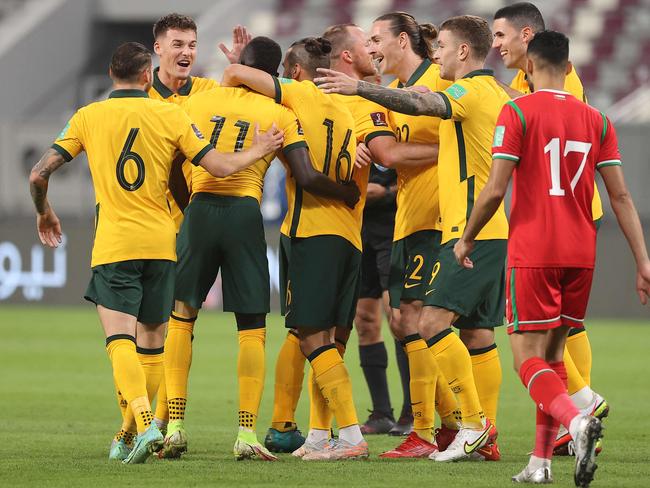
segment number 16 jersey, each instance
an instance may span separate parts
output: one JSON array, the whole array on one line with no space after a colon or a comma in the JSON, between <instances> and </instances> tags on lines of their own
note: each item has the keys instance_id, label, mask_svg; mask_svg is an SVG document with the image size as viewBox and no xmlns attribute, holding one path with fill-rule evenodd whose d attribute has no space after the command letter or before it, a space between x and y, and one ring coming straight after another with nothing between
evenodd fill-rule
<instances>
[{"instance_id":1,"label":"number 16 jersey","mask_svg":"<svg viewBox=\"0 0 650 488\"><path fill-rule=\"evenodd\" d=\"M55 141L53 148L68 161L85 150L87 154L96 198L95 238L92 254L91 266L137 259L158 259L175 261L175 227L166 198L169 173L175 152L179 150L196 165L212 147L179 106L149 99L145 91L137 90L114 90L108 100L91 104L78 110Z\"/></svg>"},{"instance_id":2,"label":"number 16 jersey","mask_svg":"<svg viewBox=\"0 0 650 488\"><path fill-rule=\"evenodd\" d=\"M508 267L546 267L593 268L595 263L596 231L592 217L595 171L600 168L621 164L616 135L613 127L605 115L565 92L550 90L539 90L533 94L515 99L504 106L497 122L492 149L493 159L511 160L517 163L514 175L508 248Z\"/></svg>"}]
</instances>

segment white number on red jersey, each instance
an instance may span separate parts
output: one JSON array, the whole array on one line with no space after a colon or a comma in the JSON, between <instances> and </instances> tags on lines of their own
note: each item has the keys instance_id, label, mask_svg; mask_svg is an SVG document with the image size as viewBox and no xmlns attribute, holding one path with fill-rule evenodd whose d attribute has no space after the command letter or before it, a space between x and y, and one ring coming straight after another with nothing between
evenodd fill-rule
<instances>
[{"instance_id":1,"label":"white number on red jersey","mask_svg":"<svg viewBox=\"0 0 650 488\"><path fill-rule=\"evenodd\" d=\"M544 148L544 154L550 153L551 179L551 187L549 190L549 195L554 196L565 196L565 190L561 187L560 174L560 166L561 162L560 149L560 138L553 138ZM584 154L581 163L576 173L573 177L570 183L572 194L584 170L588 155L593 144L579 141L568 140L565 145L562 159L566 157L569 153L574 152Z\"/></svg>"}]
</instances>

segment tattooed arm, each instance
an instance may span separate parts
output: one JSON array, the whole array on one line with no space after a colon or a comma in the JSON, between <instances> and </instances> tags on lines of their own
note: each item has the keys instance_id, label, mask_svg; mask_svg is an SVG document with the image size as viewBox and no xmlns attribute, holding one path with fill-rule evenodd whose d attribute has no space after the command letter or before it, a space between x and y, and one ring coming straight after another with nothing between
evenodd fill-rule
<instances>
[{"instance_id":1,"label":"tattooed arm","mask_svg":"<svg viewBox=\"0 0 650 488\"><path fill-rule=\"evenodd\" d=\"M65 163L63 156L53 149L49 148L39 161L32 169L29 180L30 187L30 191L37 213L37 230L42 244L52 247L57 247L61 240L62 233L60 223L58 218L51 207L47 199L47 193L49 178L52 173Z\"/></svg>"},{"instance_id":2,"label":"tattooed arm","mask_svg":"<svg viewBox=\"0 0 650 488\"><path fill-rule=\"evenodd\" d=\"M319 74L326 75L313 80L326 93L338 93L346 95L357 95L377 103L393 111L413 115L424 115L441 117L448 114L448 109L443 97L436 92L420 93L415 91L383 87L375 84L357 80L339 72L318 67Z\"/></svg>"}]
</instances>

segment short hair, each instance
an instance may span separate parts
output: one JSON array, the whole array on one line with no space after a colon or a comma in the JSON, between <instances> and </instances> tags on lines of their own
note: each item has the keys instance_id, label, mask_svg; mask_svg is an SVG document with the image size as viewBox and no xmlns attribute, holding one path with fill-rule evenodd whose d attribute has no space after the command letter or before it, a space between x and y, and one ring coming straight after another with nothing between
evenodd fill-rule
<instances>
[{"instance_id":1,"label":"short hair","mask_svg":"<svg viewBox=\"0 0 650 488\"><path fill-rule=\"evenodd\" d=\"M153 35L155 40L167 33L168 30L173 29L184 31L189 30L197 32L197 27L195 22L191 17L175 13L171 13L160 18L153 26Z\"/></svg>"},{"instance_id":2,"label":"short hair","mask_svg":"<svg viewBox=\"0 0 650 488\"><path fill-rule=\"evenodd\" d=\"M298 64L313 78L317 76L317 68L330 68L330 55L332 48L330 41L321 37L307 37L293 43L290 47L287 57L287 63L290 65Z\"/></svg>"},{"instance_id":3,"label":"short hair","mask_svg":"<svg viewBox=\"0 0 650 488\"><path fill-rule=\"evenodd\" d=\"M358 27L358 25L353 23L344 23L331 26L323 33L322 37L330 42L331 48L330 57L335 58L339 56L344 50L349 49L350 45L349 43L351 36L348 28L353 27Z\"/></svg>"},{"instance_id":4,"label":"short hair","mask_svg":"<svg viewBox=\"0 0 650 488\"><path fill-rule=\"evenodd\" d=\"M545 30L535 34L535 35L528 45L527 52L527 57L532 57L539 61L543 67L549 67L564 72L566 69L569 58L569 40L567 36L559 32L549 30Z\"/></svg>"},{"instance_id":5,"label":"short hair","mask_svg":"<svg viewBox=\"0 0 650 488\"><path fill-rule=\"evenodd\" d=\"M545 25L543 17L540 11L534 4L527 2L518 2L497 10L494 16L494 20L504 18L518 29L521 29L528 26L535 32L537 32L545 30Z\"/></svg>"},{"instance_id":6,"label":"short hair","mask_svg":"<svg viewBox=\"0 0 650 488\"><path fill-rule=\"evenodd\" d=\"M136 82L142 70L152 64L152 53L143 45L136 42L127 42L120 45L113 53L110 66L111 73L113 78L125 82Z\"/></svg>"},{"instance_id":7,"label":"short hair","mask_svg":"<svg viewBox=\"0 0 650 488\"><path fill-rule=\"evenodd\" d=\"M282 51L280 45L275 41L267 37L261 36L257 36L250 41L241 52L240 59L240 64L261 70L273 76L278 76L278 68L282 59Z\"/></svg>"},{"instance_id":8,"label":"short hair","mask_svg":"<svg viewBox=\"0 0 650 488\"><path fill-rule=\"evenodd\" d=\"M428 23L422 24L418 24L413 16L405 12L391 12L376 18L374 22L381 21L390 21L390 27L389 29L394 36L398 36L402 32L406 33L410 40L412 50L419 56L423 58L433 59L434 50L433 43L436 39L438 34L437 28L432 24Z\"/></svg>"},{"instance_id":9,"label":"short hair","mask_svg":"<svg viewBox=\"0 0 650 488\"><path fill-rule=\"evenodd\" d=\"M469 45L474 59L484 60L490 51L492 43L493 36L487 21L481 17L470 15L463 15L450 18L443 22L440 27L440 31L447 30L453 33Z\"/></svg>"}]
</instances>

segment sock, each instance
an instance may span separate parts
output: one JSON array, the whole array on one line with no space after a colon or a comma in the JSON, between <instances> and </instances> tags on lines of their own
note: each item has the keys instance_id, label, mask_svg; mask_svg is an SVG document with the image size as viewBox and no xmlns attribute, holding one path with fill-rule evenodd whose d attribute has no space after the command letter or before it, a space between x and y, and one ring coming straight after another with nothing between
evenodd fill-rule
<instances>
[{"instance_id":1,"label":"sock","mask_svg":"<svg viewBox=\"0 0 650 488\"><path fill-rule=\"evenodd\" d=\"M575 365L586 384L590 386L591 382L590 373L591 375L592 361L592 351L589 339L585 329L571 329L566 342L566 348L574 361Z\"/></svg>"},{"instance_id":2,"label":"sock","mask_svg":"<svg viewBox=\"0 0 650 488\"><path fill-rule=\"evenodd\" d=\"M567 373L567 388L569 395L571 395L587 386L584 380L574 362L572 357L568 351L569 350L565 347L563 359Z\"/></svg>"},{"instance_id":3,"label":"sock","mask_svg":"<svg viewBox=\"0 0 650 488\"><path fill-rule=\"evenodd\" d=\"M538 357L534 357L527 360L522 363L519 373L522 382L526 386L531 397L535 402L538 408L558 421L568 429L572 419L579 415L579 411L574 405L566 391L566 388L561 378L551 366L545 361ZM560 370L559 363L555 363L556 369Z\"/></svg>"},{"instance_id":4,"label":"sock","mask_svg":"<svg viewBox=\"0 0 650 488\"><path fill-rule=\"evenodd\" d=\"M309 369L308 382L310 405L310 429L325 430L331 431L332 426L333 412L329 407L326 400L323 395L314 378L313 369ZM342 359L346 348L344 343L336 341L335 346Z\"/></svg>"},{"instance_id":5,"label":"sock","mask_svg":"<svg viewBox=\"0 0 650 488\"><path fill-rule=\"evenodd\" d=\"M167 394L166 393L169 413L169 420L183 420L187 401L187 386L192 354L192 334L196 317L184 317L174 311L169 320L167 337L165 343L164 365Z\"/></svg>"},{"instance_id":6,"label":"sock","mask_svg":"<svg viewBox=\"0 0 650 488\"><path fill-rule=\"evenodd\" d=\"M355 424L339 429L339 438L353 445L357 445L364 440L359 425Z\"/></svg>"},{"instance_id":7,"label":"sock","mask_svg":"<svg viewBox=\"0 0 650 488\"><path fill-rule=\"evenodd\" d=\"M387 350L383 341L371 345L359 346L359 350L360 364L364 374L372 400L372 410L383 414L391 418L393 417L390 399L386 372L388 364Z\"/></svg>"},{"instance_id":8,"label":"sock","mask_svg":"<svg viewBox=\"0 0 650 488\"><path fill-rule=\"evenodd\" d=\"M300 349L299 340L297 336L289 332L281 348L276 362L275 375L275 385L274 404L271 427L281 432L296 429L295 412L302 388L304 373L305 358Z\"/></svg>"},{"instance_id":9,"label":"sock","mask_svg":"<svg viewBox=\"0 0 650 488\"><path fill-rule=\"evenodd\" d=\"M166 382L164 374L164 357L163 359L163 369L160 383L158 391L156 397L156 405L154 415L155 419L165 424L169 421L169 413L167 401L167 397Z\"/></svg>"},{"instance_id":10,"label":"sock","mask_svg":"<svg viewBox=\"0 0 650 488\"><path fill-rule=\"evenodd\" d=\"M583 389L579 390L570 396L577 408L581 410L587 408L594 400L594 393L589 386L585 386Z\"/></svg>"},{"instance_id":11,"label":"sock","mask_svg":"<svg viewBox=\"0 0 650 488\"><path fill-rule=\"evenodd\" d=\"M400 376L403 395L403 404L400 416L412 416L410 392L410 374L407 355L403 346L400 341L395 340L395 348L396 360Z\"/></svg>"},{"instance_id":12,"label":"sock","mask_svg":"<svg viewBox=\"0 0 650 488\"><path fill-rule=\"evenodd\" d=\"M324 397L327 404L332 411L340 429L353 425L358 424L358 420L352 394L352 387L349 375L341 357L333 344L316 349L307 359L311 362L315 381Z\"/></svg>"},{"instance_id":13,"label":"sock","mask_svg":"<svg viewBox=\"0 0 650 488\"><path fill-rule=\"evenodd\" d=\"M460 339L451 329L447 329L428 340L427 343L433 352L440 368L447 379L451 390L456 396L462 416L461 420L463 427L474 429L484 428L484 415L474 381L471 361L468 350Z\"/></svg>"},{"instance_id":14,"label":"sock","mask_svg":"<svg viewBox=\"0 0 650 488\"><path fill-rule=\"evenodd\" d=\"M469 352L472 363L472 369L480 404L483 409L485 415L496 427L496 420L500 389L502 381L502 371L501 364L496 344L480 349L470 349Z\"/></svg>"},{"instance_id":15,"label":"sock","mask_svg":"<svg viewBox=\"0 0 650 488\"><path fill-rule=\"evenodd\" d=\"M535 447L533 451L533 456L542 459L550 460L552 458L555 441L559 428L559 422L550 415L544 412L538 407L536 410L536 424Z\"/></svg>"},{"instance_id":16,"label":"sock","mask_svg":"<svg viewBox=\"0 0 650 488\"><path fill-rule=\"evenodd\" d=\"M239 397L239 426L255 431L260 402L264 386L265 368L265 328L255 328L257 329L239 330L238 334L239 344L238 369Z\"/></svg>"},{"instance_id":17,"label":"sock","mask_svg":"<svg viewBox=\"0 0 650 488\"><path fill-rule=\"evenodd\" d=\"M437 377L435 395L435 408L441 419L442 424L451 429L458 429L458 423L460 419L460 415L456 399L444 375L439 371Z\"/></svg>"},{"instance_id":18,"label":"sock","mask_svg":"<svg viewBox=\"0 0 650 488\"><path fill-rule=\"evenodd\" d=\"M329 440L330 436L330 429L310 429L306 441L310 443L315 444L323 440Z\"/></svg>"},{"instance_id":19,"label":"sock","mask_svg":"<svg viewBox=\"0 0 650 488\"><path fill-rule=\"evenodd\" d=\"M150 403L152 403L158 392L160 384L164 374L164 367L163 348L155 349L149 349L137 347L138 358L145 374L147 390L147 393Z\"/></svg>"},{"instance_id":20,"label":"sock","mask_svg":"<svg viewBox=\"0 0 650 488\"><path fill-rule=\"evenodd\" d=\"M551 464L551 458L541 458L535 455L532 455L529 460L528 466L532 472L537 469L547 467L545 468L550 468Z\"/></svg>"},{"instance_id":21,"label":"sock","mask_svg":"<svg viewBox=\"0 0 650 488\"><path fill-rule=\"evenodd\" d=\"M122 429L115 435L114 439L116 442L122 440L128 445L132 445L134 438L135 440L135 432L130 432L123 429Z\"/></svg>"},{"instance_id":22,"label":"sock","mask_svg":"<svg viewBox=\"0 0 650 488\"><path fill-rule=\"evenodd\" d=\"M434 425L436 382L438 371L438 366L434 356L427 346L426 342L417 333L404 338L405 347L408 358L411 378L410 382L413 416L413 430L419 437L431 443L433 439L432 429Z\"/></svg>"},{"instance_id":23,"label":"sock","mask_svg":"<svg viewBox=\"0 0 650 488\"><path fill-rule=\"evenodd\" d=\"M113 376L124 398L128 403L135 417L138 433L144 432L149 426L153 417L150 404L147 395L145 375L139 362L136 351L135 338L127 335L116 335L106 338L106 348L113 367Z\"/></svg>"},{"instance_id":24,"label":"sock","mask_svg":"<svg viewBox=\"0 0 650 488\"><path fill-rule=\"evenodd\" d=\"M117 402L123 419L125 418L126 412L128 412L128 403L124 398L117 384L117 382L114 377L114 383L116 395Z\"/></svg>"}]
</instances>

